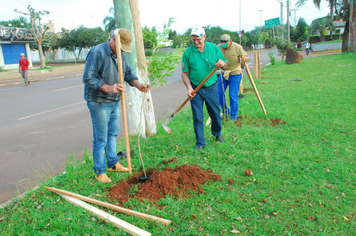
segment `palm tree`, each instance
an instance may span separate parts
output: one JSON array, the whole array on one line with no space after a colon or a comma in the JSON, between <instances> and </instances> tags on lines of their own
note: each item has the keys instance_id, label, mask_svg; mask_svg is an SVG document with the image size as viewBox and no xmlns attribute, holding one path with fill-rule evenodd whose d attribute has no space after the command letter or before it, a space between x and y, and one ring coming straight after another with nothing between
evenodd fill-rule
<instances>
[{"instance_id":1,"label":"palm tree","mask_svg":"<svg viewBox=\"0 0 356 236\"><path fill-rule=\"evenodd\" d=\"M320 18L313 21L310 27L311 32L315 30L317 30L320 34L320 40L321 42L325 42L325 38L324 31L328 28L331 30L329 31L335 30L335 28L333 22L330 18L326 17L322 18Z\"/></svg>"},{"instance_id":2,"label":"palm tree","mask_svg":"<svg viewBox=\"0 0 356 236\"><path fill-rule=\"evenodd\" d=\"M329 2L330 12L330 17L332 21L333 19L333 15L334 7L336 12L336 8L337 0L325 0ZM303 6L308 0L298 0L298 2L296 4L297 7ZM320 8L321 0L313 0L314 5L320 10Z\"/></svg>"},{"instance_id":3,"label":"palm tree","mask_svg":"<svg viewBox=\"0 0 356 236\"><path fill-rule=\"evenodd\" d=\"M110 32L112 30L116 28L115 15L115 11L113 7L110 7L109 11L111 15L112 16L107 16L103 19L103 23L105 26L105 30L106 32Z\"/></svg>"},{"instance_id":4,"label":"palm tree","mask_svg":"<svg viewBox=\"0 0 356 236\"><path fill-rule=\"evenodd\" d=\"M329 1L330 9L330 16L332 20L333 18L332 16L333 10L337 16L342 18L345 23L345 28L343 37L342 48L342 52L347 52L348 50L349 33L350 15L350 7L353 1L354 0L327 0L325 1ZM304 5L308 0L299 0L296 4L297 7ZM320 9L320 6L321 0L313 0L314 3L316 7Z\"/></svg>"}]
</instances>

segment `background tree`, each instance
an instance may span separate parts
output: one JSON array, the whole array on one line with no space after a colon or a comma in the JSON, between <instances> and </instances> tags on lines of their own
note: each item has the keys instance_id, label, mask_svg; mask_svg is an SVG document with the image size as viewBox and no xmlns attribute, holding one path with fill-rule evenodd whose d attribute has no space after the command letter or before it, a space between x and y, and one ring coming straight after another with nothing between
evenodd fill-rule
<instances>
[{"instance_id":1,"label":"background tree","mask_svg":"<svg viewBox=\"0 0 356 236\"><path fill-rule=\"evenodd\" d=\"M329 20L333 20L334 19L333 14L334 11L337 17L339 17L345 21L345 28L343 36L342 48L342 52L347 52L348 50L349 33L350 7L352 3L355 0L325 0L329 2L330 12ZM300 6L301 6L305 4L308 0L298 0L297 4L295 5ZM313 0L314 3L317 8L320 9L320 6L321 0Z\"/></svg>"},{"instance_id":2,"label":"background tree","mask_svg":"<svg viewBox=\"0 0 356 236\"><path fill-rule=\"evenodd\" d=\"M46 62L47 62L49 57L49 53L52 53L52 60L54 60L55 56L59 48L58 42L59 36L59 34L55 33L48 33L47 32L46 37L42 42L42 50L44 51L46 58ZM30 43L30 46L31 50L38 50L38 44L36 43Z\"/></svg>"},{"instance_id":3,"label":"background tree","mask_svg":"<svg viewBox=\"0 0 356 236\"><path fill-rule=\"evenodd\" d=\"M13 19L8 21L0 21L0 25L11 27L24 28L30 29L31 28L31 24L30 23L26 17L21 16L17 19Z\"/></svg>"},{"instance_id":4,"label":"background tree","mask_svg":"<svg viewBox=\"0 0 356 236\"><path fill-rule=\"evenodd\" d=\"M277 48L280 53L282 57L282 62L284 59L284 58L286 55L288 47L293 47L293 44L282 38L277 36L273 41L273 42L277 47Z\"/></svg>"},{"instance_id":5,"label":"background tree","mask_svg":"<svg viewBox=\"0 0 356 236\"><path fill-rule=\"evenodd\" d=\"M246 34L242 35L241 41L241 45L245 47L247 47L247 45L249 42L249 38L244 35Z\"/></svg>"},{"instance_id":6,"label":"background tree","mask_svg":"<svg viewBox=\"0 0 356 236\"><path fill-rule=\"evenodd\" d=\"M25 15L29 15L30 16L30 20L31 28L33 36L36 41L38 45L38 50L40 55L41 67L42 68L46 67L45 66L45 59L44 54L42 48L42 42L45 38L46 32L48 31L49 27L43 27L41 24L42 16L48 15L50 11L37 11L29 5L28 4L27 10L28 8L29 13L20 12L15 9L14 11Z\"/></svg>"},{"instance_id":7,"label":"background tree","mask_svg":"<svg viewBox=\"0 0 356 236\"><path fill-rule=\"evenodd\" d=\"M294 33L296 41L298 42L302 42L307 40L308 38L308 30L309 28L307 24L303 18L299 18L298 22L295 28L295 33Z\"/></svg>"},{"instance_id":8,"label":"background tree","mask_svg":"<svg viewBox=\"0 0 356 236\"><path fill-rule=\"evenodd\" d=\"M83 48L90 48L98 44L105 42L108 38L107 34L103 31L101 27L93 28L86 28L83 26L81 26L77 28L70 31L66 30L67 29L62 29L62 34L60 38L58 40L58 46L66 49L73 52L75 56L76 61L80 60L79 59L79 56ZM77 56L76 51L78 51L78 55Z\"/></svg>"},{"instance_id":9,"label":"background tree","mask_svg":"<svg viewBox=\"0 0 356 236\"><path fill-rule=\"evenodd\" d=\"M339 17L344 21L345 21L345 29L343 34L342 51L343 52L348 52L349 48L348 41L349 43L349 35L350 15L350 10L351 4L355 4L351 2L356 0L339 0L341 1L337 1L335 13Z\"/></svg>"},{"instance_id":10,"label":"background tree","mask_svg":"<svg viewBox=\"0 0 356 236\"><path fill-rule=\"evenodd\" d=\"M325 0L323 1L327 1L329 2L330 14L330 19L333 20L333 14L334 8L336 13L336 7L338 0ZM297 7L303 6L308 0L298 0L298 2L296 4ZM314 5L319 9L320 9L321 0L313 0Z\"/></svg>"},{"instance_id":11,"label":"background tree","mask_svg":"<svg viewBox=\"0 0 356 236\"><path fill-rule=\"evenodd\" d=\"M152 27L151 29L146 26L142 28L143 41L145 49L146 48L153 48L157 43L158 32L157 31L155 27Z\"/></svg>"},{"instance_id":12,"label":"background tree","mask_svg":"<svg viewBox=\"0 0 356 236\"><path fill-rule=\"evenodd\" d=\"M226 33L230 35L231 36L228 31L224 30L219 26L215 27L211 27L210 25L206 27L203 27L205 31L206 35L206 41L209 42L216 44L218 44L220 43L220 39L221 35Z\"/></svg>"},{"instance_id":13,"label":"background tree","mask_svg":"<svg viewBox=\"0 0 356 236\"><path fill-rule=\"evenodd\" d=\"M110 16L106 16L103 20L103 23L105 31L109 33L116 28L117 28L115 20L115 11L113 7L110 7L109 12L110 12Z\"/></svg>"},{"instance_id":14,"label":"background tree","mask_svg":"<svg viewBox=\"0 0 356 236\"><path fill-rule=\"evenodd\" d=\"M252 30L251 32L247 32L243 35L246 36L248 39L248 41L246 46L251 47L252 47L252 45L258 44L258 38L256 34L256 33L255 29L252 33Z\"/></svg>"},{"instance_id":15,"label":"background tree","mask_svg":"<svg viewBox=\"0 0 356 236\"><path fill-rule=\"evenodd\" d=\"M189 33L185 33L181 35L177 34L173 35L172 38L173 42L173 46L171 47L178 48L176 47L181 47L183 45L190 45L191 41L190 33L188 32Z\"/></svg>"},{"instance_id":16,"label":"background tree","mask_svg":"<svg viewBox=\"0 0 356 236\"><path fill-rule=\"evenodd\" d=\"M262 32L261 35L260 34L262 45L263 43L266 49L266 44L269 39L269 33L265 31L266 32Z\"/></svg>"},{"instance_id":17,"label":"background tree","mask_svg":"<svg viewBox=\"0 0 356 236\"><path fill-rule=\"evenodd\" d=\"M313 21L310 27L311 34L314 31L318 31L319 33L320 40L321 42L325 42L325 31L326 31L328 27L330 30L331 31L335 29L333 22L329 17L322 17L324 18L319 18Z\"/></svg>"}]
</instances>

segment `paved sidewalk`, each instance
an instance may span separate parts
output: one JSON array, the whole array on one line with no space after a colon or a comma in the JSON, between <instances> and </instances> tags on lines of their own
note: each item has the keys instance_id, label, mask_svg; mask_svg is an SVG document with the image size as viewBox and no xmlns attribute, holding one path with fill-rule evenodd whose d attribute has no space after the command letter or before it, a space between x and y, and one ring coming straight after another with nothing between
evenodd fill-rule
<instances>
[{"instance_id":1,"label":"paved sidewalk","mask_svg":"<svg viewBox=\"0 0 356 236\"><path fill-rule=\"evenodd\" d=\"M55 67L50 70L29 70L29 78L31 82L45 81L47 80L60 79L70 77L82 76L84 69L85 64L83 62L82 64L72 65L64 65L60 67ZM4 72L0 72L0 87L19 84L24 84L23 80L20 73L19 74L18 69L13 69Z\"/></svg>"}]
</instances>

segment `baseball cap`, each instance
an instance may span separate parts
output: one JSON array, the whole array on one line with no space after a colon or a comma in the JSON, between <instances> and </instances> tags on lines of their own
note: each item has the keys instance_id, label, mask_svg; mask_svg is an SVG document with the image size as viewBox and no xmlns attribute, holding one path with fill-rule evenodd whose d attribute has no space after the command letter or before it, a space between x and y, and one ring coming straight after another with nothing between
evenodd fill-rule
<instances>
[{"instance_id":1,"label":"baseball cap","mask_svg":"<svg viewBox=\"0 0 356 236\"><path fill-rule=\"evenodd\" d=\"M25 56L25 54L23 53L21 53L20 56Z\"/></svg>"},{"instance_id":2,"label":"baseball cap","mask_svg":"<svg viewBox=\"0 0 356 236\"><path fill-rule=\"evenodd\" d=\"M225 48L227 47L230 40L230 36L227 34L223 34L222 36L221 34L220 41L222 44L218 46L222 47L220 48Z\"/></svg>"},{"instance_id":3,"label":"baseball cap","mask_svg":"<svg viewBox=\"0 0 356 236\"><path fill-rule=\"evenodd\" d=\"M119 28L121 29L116 29L111 31L111 38L112 38L117 34L119 34L120 35L121 49L126 52L130 52L132 51L130 46L132 39L132 35L128 30L124 28Z\"/></svg>"},{"instance_id":4,"label":"baseball cap","mask_svg":"<svg viewBox=\"0 0 356 236\"><path fill-rule=\"evenodd\" d=\"M191 35L200 36L204 36L205 34L205 33L204 29L200 26L196 26L192 28Z\"/></svg>"}]
</instances>

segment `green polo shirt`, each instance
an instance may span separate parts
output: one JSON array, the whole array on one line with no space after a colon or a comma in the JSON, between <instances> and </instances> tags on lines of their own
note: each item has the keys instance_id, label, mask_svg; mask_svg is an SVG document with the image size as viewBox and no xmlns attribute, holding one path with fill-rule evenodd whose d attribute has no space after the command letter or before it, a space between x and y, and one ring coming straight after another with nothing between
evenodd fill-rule
<instances>
[{"instance_id":1,"label":"green polo shirt","mask_svg":"<svg viewBox=\"0 0 356 236\"><path fill-rule=\"evenodd\" d=\"M191 83L197 86L206 78L215 67L216 62L220 59L227 62L220 50L214 43L205 42L205 47L203 52L200 52L193 44L183 53L182 62L182 72L188 72L188 76L191 81ZM208 87L212 85L217 81L217 77L215 72L204 85L204 87Z\"/></svg>"}]
</instances>

